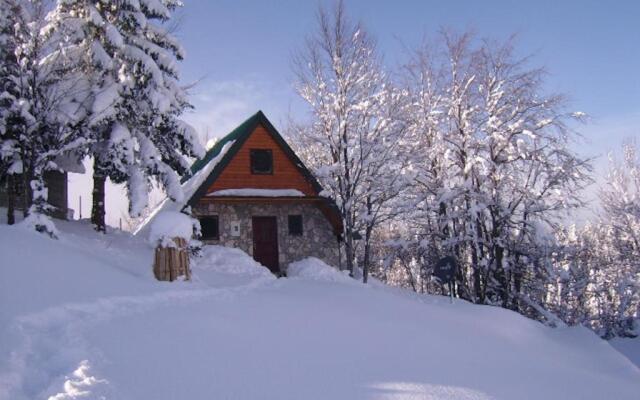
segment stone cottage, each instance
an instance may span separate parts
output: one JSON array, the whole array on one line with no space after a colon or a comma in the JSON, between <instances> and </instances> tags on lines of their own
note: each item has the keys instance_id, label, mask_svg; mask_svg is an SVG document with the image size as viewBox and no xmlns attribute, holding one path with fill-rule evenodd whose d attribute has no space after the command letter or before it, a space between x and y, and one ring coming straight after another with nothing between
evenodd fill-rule
<instances>
[{"instance_id":1,"label":"stone cottage","mask_svg":"<svg viewBox=\"0 0 640 400\"><path fill-rule=\"evenodd\" d=\"M182 208L191 207L192 215L200 220L202 235L201 240L206 244L216 244L240 248L277 275L286 273L284 269L289 263L310 256L320 258L330 265L339 266L339 241L342 230L341 219L334 201L320 195L322 188L315 178L260 110L226 136L220 139L203 157L192 165L190 174L182 183L187 198Z\"/></svg>"}]
</instances>

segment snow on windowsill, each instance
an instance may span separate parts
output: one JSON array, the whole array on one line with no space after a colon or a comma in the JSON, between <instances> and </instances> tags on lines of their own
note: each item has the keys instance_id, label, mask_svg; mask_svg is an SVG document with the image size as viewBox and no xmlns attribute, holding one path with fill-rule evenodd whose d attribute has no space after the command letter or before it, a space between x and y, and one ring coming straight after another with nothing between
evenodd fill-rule
<instances>
[{"instance_id":1,"label":"snow on windowsill","mask_svg":"<svg viewBox=\"0 0 640 400\"><path fill-rule=\"evenodd\" d=\"M297 189L266 189L244 188L238 189L227 189L215 191L207 194L207 197L229 197L233 196L246 197L303 197L306 195Z\"/></svg>"}]
</instances>

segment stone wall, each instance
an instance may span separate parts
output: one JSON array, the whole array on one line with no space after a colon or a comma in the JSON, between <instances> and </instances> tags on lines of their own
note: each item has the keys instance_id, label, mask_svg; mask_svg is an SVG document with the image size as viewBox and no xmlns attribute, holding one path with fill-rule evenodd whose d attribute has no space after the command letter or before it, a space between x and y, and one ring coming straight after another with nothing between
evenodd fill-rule
<instances>
[{"instance_id":1,"label":"stone wall","mask_svg":"<svg viewBox=\"0 0 640 400\"><path fill-rule=\"evenodd\" d=\"M205 244L216 244L239 248L251 255L253 254L252 216L275 216L277 220L278 236L279 264L282 271L292 262L311 256L321 259L330 265L338 267L339 255L338 243L332 227L326 218L315 205L307 203L281 203L277 204L235 203L200 203L193 208L193 216L218 216L219 226L219 240L205 240ZM303 223L303 236L293 236L288 233L288 215L302 215ZM233 236L231 232L231 223L239 223L240 231L238 236Z\"/></svg>"}]
</instances>

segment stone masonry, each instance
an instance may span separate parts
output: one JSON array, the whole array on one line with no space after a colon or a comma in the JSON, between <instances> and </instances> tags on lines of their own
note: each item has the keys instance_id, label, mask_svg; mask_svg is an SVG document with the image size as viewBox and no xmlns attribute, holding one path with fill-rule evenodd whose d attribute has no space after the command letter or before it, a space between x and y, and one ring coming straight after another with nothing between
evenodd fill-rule
<instances>
[{"instance_id":1,"label":"stone masonry","mask_svg":"<svg viewBox=\"0 0 640 400\"><path fill-rule=\"evenodd\" d=\"M307 203L271 203L267 204L245 203L200 203L193 208L194 217L207 216L217 216L219 227L219 240L206 240L204 244L213 244L239 248L251 255L253 254L252 216L275 216L277 220L279 261L281 270L285 270L289 263L311 256L316 257L333 266L338 266L339 258L339 246L331 225L322 213L315 205ZM288 215L302 215L303 223L303 234L299 236L288 235ZM240 229L239 235L232 236L232 223L239 223Z\"/></svg>"}]
</instances>

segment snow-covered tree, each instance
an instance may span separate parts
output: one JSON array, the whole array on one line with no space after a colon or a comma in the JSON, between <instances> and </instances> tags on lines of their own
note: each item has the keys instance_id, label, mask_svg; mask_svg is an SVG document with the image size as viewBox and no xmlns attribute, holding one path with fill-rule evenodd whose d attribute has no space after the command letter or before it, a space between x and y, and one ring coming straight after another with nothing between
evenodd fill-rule
<instances>
[{"instance_id":1,"label":"snow-covered tree","mask_svg":"<svg viewBox=\"0 0 640 400\"><path fill-rule=\"evenodd\" d=\"M187 156L200 156L203 151L192 128L177 117L189 106L185 88L179 85L178 61L182 60L184 53L178 41L165 29L172 11L182 3L174 0L150 0L113 2L101 0L60 1L50 17L52 29L65 34L67 48L81 49L82 56L81 69L86 77L91 95L84 104L86 113L78 129L86 131L94 142L89 152L94 161L92 221L98 231L105 231L105 183L107 178L116 183L125 183L128 189L131 215L136 217L146 206L151 180L158 181L172 199L180 199L182 194L178 179L188 168Z\"/></svg>"},{"instance_id":2,"label":"snow-covered tree","mask_svg":"<svg viewBox=\"0 0 640 400\"><path fill-rule=\"evenodd\" d=\"M37 0L31 1L2 0L2 13L7 16L3 21L3 31L7 46L3 55L3 101L6 106L3 111L3 150L3 158L10 163L6 172L10 178L18 174L22 177L24 209L27 216L25 223L40 231L55 237L55 227L46 215L49 207L47 201L47 190L44 184L44 172L59 169L55 162L58 158L73 153L86 146L87 140L74 129L75 117L84 96L82 80L74 69L75 61L72 54L61 51L56 45L56 36L46 29L46 3Z\"/></svg>"},{"instance_id":3,"label":"snow-covered tree","mask_svg":"<svg viewBox=\"0 0 640 400\"><path fill-rule=\"evenodd\" d=\"M567 122L582 115L566 112L562 96L546 94L542 89L543 70L527 68L525 60L515 59L512 43L479 42L470 34L457 35L445 32L437 46L424 45L406 68L405 78L411 95L410 136L415 148L412 166L416 173L413 189L407 199L414 209L413 215L415 238L425 248L431 248L431 256L424 261L431 263L440 256L451 255L457 258L461 267L456 279L456 294L475 302L498 304L520 310L538 306L544 291L543 285L551 235L565 211L581 206L580 190L588 181L589 164L570 150L573 133Z\"/></svg>"},{"instance_id":4,"label":"snow-covered tree","mask_svg":"<svg viewBox=\"0 0 640 400\"><path fill-rule=\"evenodd\" d=\"M108 151L104 137L108 136L112 126L118 118L117 109L121 94L118 75L122 62L119 52L123 46L123 39L115 23L119 17L120 4L108 1L76 0L58 1L49 16L47 29L57 37L59 49L76 55L77 64L76 69L83 77L87 94L75 128L93 143L86 150L87 154L94 155L100 151ZM100 173L94 173L93 209L92 220L97 230L105 231L104 214L104 188L106 177Z\"/></svg>"},{"instance_id":5,"label":"snow-covered tree","mask_svg":"<svg viewBox=\"0 0 640 400\"><path fill-rule=\"evenodd\" d=\"M318 16L318 30L307 40L305 48L294 59L298 93L311 109L310 123L296 126L294 132L303 156L314 169L326 189L325 195L336 200L343 219L346 266L353 275L357 237L364 235L363 257L366 276L369 265L370 242L373 229L389 215L388 201L396 196L401 189L400 176L404 162L402 149L404 128L397 115L403 98L389 83L381 67L373 41L360 24L351 23L346 16L343 3L339 2L331 14L321 7Z\"/></svg>"},{"instance_id":6,"label":"snow-covered tree","mask_svg":"<svg viewBox=\"0 0 640 400\"><path fill-rule=\"evenodd\" d=\"M580 228L572 227L565 229L558 242L564 247L559 252L554 267L555 284L550 287L549 307L569 323L586 325L605 338L617 336L637 336L640 332L638 321L640 314L640 247L640 165L635 143L631 142L624 145L622 161L618 161L610 155L610 168L603 186L600 190L600 215L593 221Z\"/></svg>"},{"instance_id":7,"label":"snow-covered tree","mask_svg":"<svg viewBox=\"0 0 640 400\"><path fill-rule=\"evenodd\" d=\"M602 249L610 253L610 272L606 282L609 287L610 296L613 300L611 316L612 320L608 325L608 330L603 335L619 335L628 336L640 334L640 170L640 158L635 142L629 142L623 146L623 158L621 162L616 162L611 156L610 169L605 187L601 189L600 197L603 210L603 221L608 221L607 240Z\"/></svg>"},{"instance_id":8,"label":"snow-covered tree","mask_svg":"<svg viewBox=\"0 0 640 400\"><path fill-rule=\"evenodd\" d=\"M8 1L0 1L0 178L0 185L4 184L7 192L7 220L9 225L15 223L15 197L17 175L22 171L22 165L20 158L19 138L14 126L22 123L20 116L18 99L19 95L18 85L19 75L19 67L16 57L17 39L14 33L19 11L18 5Z\"/></svg>"}]
</instances>

